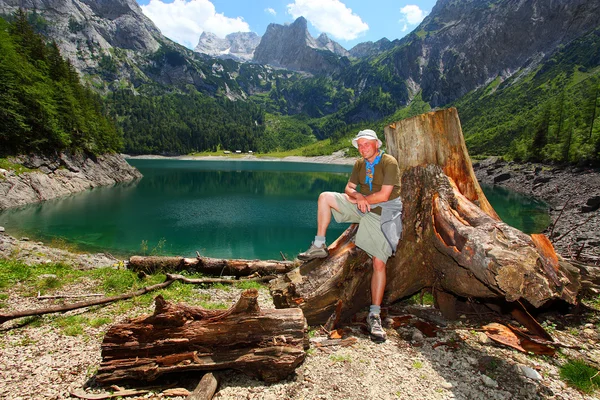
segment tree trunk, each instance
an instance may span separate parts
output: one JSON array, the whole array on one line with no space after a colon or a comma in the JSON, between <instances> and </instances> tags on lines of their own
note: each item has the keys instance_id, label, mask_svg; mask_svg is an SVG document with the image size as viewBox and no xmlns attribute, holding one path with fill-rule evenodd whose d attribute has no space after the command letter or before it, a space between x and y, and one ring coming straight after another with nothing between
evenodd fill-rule
<instances>
[{"instance_id":1,"label":"tree trunk","mask_svg":"<svg viewBox=\"0 0 600 400\"><path fill-rule=\"evenodd\" d=\"M152 273L156 271L169 272L179 272L184 271L201 273L206 275L217 276L233 276L238 277L245 276L249 276L256 273L262 275L283 274L293 269L297 264L291 261L255 260L231 259L219 259L199 256L195 258L171 257L149 256L145 257L139 256L131 256L127 267L134 271L139 272Z\"/></svg>"},{"instance_id":2,"label":"tree trunk","mask_svg":"<svg viewBox=\"0 0 600 400\"><path fill-rule=\"evenodd\" d=\"M404 232L395 256L387 261L387 281L384 304L389 304L426 288L434 288L437 306L448 316L453 316L455 296L467 298L502 299L510 302L523 301L536 307L556 298L575 304L580 285L578 271L556 254L547 238L542 235L529 236L502 222L487 200L476 179L466 148L456 108L421 115L386 126L387 152L398 160L401 176ZM323 324L334 311L339 298L343 302L342 317L346 318L370 304L371 263L366 254L351 243L356 230L352 225L331 247L329 258L309 262L271 282L271 291L277 307L301 307L310 325Z\"/></svg>"},{"instance_id":3,"label":"tree trunk","mask_svg":"<svg viewBox=\"0 0 600 400\"><path fill-rule=\"evenodd\" d=\"M209 371L232 368L270 382L276 382L289 376L305 358L305 351L308 347L307 324L302 312L297 309L275 310L260 310L257 301L258 291L251 289L243 292L238 302L228 310L211 310L179 304L175 305L165 302L161 296L156 297L156 309L152 316L138 318L112 326L106 334L102 346L102 362L96 377L97 383L108 384L125 380L139 380L150 381L165 373L182 372L194 370Z\"/></svg>"}]
</instances>

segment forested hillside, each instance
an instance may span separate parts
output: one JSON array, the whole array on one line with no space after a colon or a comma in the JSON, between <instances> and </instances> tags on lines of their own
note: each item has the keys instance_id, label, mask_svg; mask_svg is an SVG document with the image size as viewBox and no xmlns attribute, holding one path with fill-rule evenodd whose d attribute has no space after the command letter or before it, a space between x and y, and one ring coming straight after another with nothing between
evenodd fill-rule
<instances>
[{"instance_id":1,"label":"forested hillside","mask_svg":"<svg viewBox=\"0 0 600 400\"><path fill-rule=\"evenodd\" d=\"M498 79L488 85L465 96L455 103L459 111L469 150L474 154L493 154L506 155L517 160L565 162L600 162L600 28L561 48L549 57L534 71L524 71L503 82Z\"/></svg>"},{"instance_id":2,"label":"forested hillside","mask_svg":"<svg viewBox=\"0 0 600 400\"><path fill-rule=\"evenodd\" d=\"M211 98L198 92L166 94L153 96L135 95L130 89L123 89L108 95L107 101L111 110L125 133L125 151L132 154L166 154L175 155L201 151L214 151L221 149L248 151L269 150L269 145L264 142L264 111L253 103Z\"/></svg>"},{"instance_id":3,"label":"forested hillside","mask_svg":"<svg viewBox=\"0 0 600 400\"><path fill-rule=\"evenodd\" d=\"M220 150L285 151L302 147L301 154L316 155L348 147L348 138L361 128L371 127L381 132L386 124L436 108L457 106L471 155L500 155L519 160L579 163L600 163L600 30L600 0L530 0L440 1L415 31L372 54L345 61L344 68L319 76L259 64L217 59L192 52L166 39L141 13L136 3L127 1L119 23L137 22L133 31L117 29L105 13L116 0L107 0L105 5L68 19L57 3L44 3L42 9L30 10L35 27L48 36L56 36L79 68L81 80L102 95L101 99L77 84L78 77L71 65L61 60L56 44L47 45L23 23L10 25L3 22L1 31L0 112L2 150L13 152L42 151L46 149L80 148L90 152L114 151L121 148L128 153L177 154ZM14 9L15 1L0 0L4 12ZM79 0L65 1L66 10L78 10Z\"/></svg>"},{"instance_id":4,"label":"forested hillside","mask_svg":"<svg viewBox=\"0 0 600 400\"><path fill-rule=\"evenodd\" d=\"M45 39L34 32L24 12L18 12L10 24L0 17L0 155L35 152L41 153L67 150L74 151L84 151L91 154L97 154L120 151L122 144L122 136L120 131L112 120L104 113L102 100L98 95L80 84L78 75L69 62L63 59L55 43L46 44Z\"/></svg>"}]
</instances>

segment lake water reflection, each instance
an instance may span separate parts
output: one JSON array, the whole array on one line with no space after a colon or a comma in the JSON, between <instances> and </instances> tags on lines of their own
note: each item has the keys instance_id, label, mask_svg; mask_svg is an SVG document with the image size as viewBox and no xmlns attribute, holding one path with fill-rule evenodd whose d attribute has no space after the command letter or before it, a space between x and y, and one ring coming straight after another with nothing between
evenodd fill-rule
<instances>
[{"instance_id":1,"label":"lake water reflection","mask_svg":"<svg viewBox=\"0 0 600 400\"><path fill-rule=\"evenodd\" d=\"M342 191L347 181L352 166L284 162L234 161L129 160L145 177L136 182L91 190L84 193L0 213L0 224L15 236L23 235L46 242L58 237L88 251L106 251L119 256L152 252L171 255L194 256L196 251L211 257L238 258L279 259L281 250L289 259L306 248L314 236L316 228L316 200L320 192L327 190ZM547 216L543 204L494 188L484 188L492 204L503 219L510 224L528 232L539 231L547 225ZM330 242L339 236L346 226L333 223L328 232Z\"/></svg>"}]
</instances>

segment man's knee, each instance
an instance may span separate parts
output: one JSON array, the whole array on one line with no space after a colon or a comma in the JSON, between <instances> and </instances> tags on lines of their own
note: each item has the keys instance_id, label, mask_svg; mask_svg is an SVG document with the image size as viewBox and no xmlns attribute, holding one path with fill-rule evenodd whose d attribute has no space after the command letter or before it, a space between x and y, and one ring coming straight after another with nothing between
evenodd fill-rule
<instances>
[{"instance_id":1,"label":"man's knee","mask_svg":"<svg viewBox=\"0 0 600 400\"><path fill-rule=\"evenodd\" d=\"M374 272L384 272L385 274L386 268L386 263L380 259L376 257L373 257L372 262L373 260L373 266Z\"/></svg>"},{"instance_id":2,"label":"man's knee","mask_svg":"<svg viewBox=\"0 0 600 400\"><path fill-rule=\"evenodd\" d=\"M332 208L338 209L337 208L337 203L335 195L335 192L323 192L319 195L318 202L320 204L326 205Z\"/></svg>"}]
</instances>

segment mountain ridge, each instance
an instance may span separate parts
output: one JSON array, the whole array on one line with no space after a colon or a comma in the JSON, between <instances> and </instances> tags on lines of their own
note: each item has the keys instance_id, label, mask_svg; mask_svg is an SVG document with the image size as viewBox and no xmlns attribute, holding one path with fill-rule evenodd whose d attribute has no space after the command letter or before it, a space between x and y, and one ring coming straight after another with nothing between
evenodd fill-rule
<instances>
[{"instance_id":1,"label":"mountain ridge","mask_svg":"<svg viewBox=\"0 0 600 400\"><path fill-rule=\"evenodd\" d=\"M262 38L254 53L253 61L259 63L292 70L327 75L338 71L350 62L347 59L348 52L340 45L328 38L326 34L321 34L318 39L314 39L308 31L307 20L303 17L299 17L290 25L270 24Z\"/></svg>"},{"instance_id":2,"label":"mountain ridge","mask_svg":"<svg viewBox=\"0 0 600 400\"><path fill-rule=\"evenodd\" d=\"M361 124L382 124L392 118L402 118L426 109L453 105L474 92L485 91L474 97L477 106L462 103L466 126L470 126L468 118L477 118L470 110L477 109L484 116L494 114L485 107L486 102L523 80L529 80L540 70L555 70L560 47L567 47L579 38L591 34L590 43L595 46L593 33L600 25L600 0L439 0L431 12L413 32L401 39L392 41L383 38L374 43L364 42L343 54L325 34L313 39L308 32L306 19L301 17L288 26L271 24L255 50L252 63L243 63L192 52L162 36L153 25L146 29L144 24L151 23L141 17L137 22L154 41L144 41L129 30L115 29L142 14L131 0L104 0L91 6L92 0L65 0L61 2L0 0L0 12L5 12L9 3L45 7L56 3L61 12L36 9L49 20L47 29L71 51L82 77L105 93L125 88L135 95L159 96L197 91L212 97L254 103L271 115L265 121L288 119L286 132L303 135L296 143L305 143L315 139L338 138ZM511 138L531 135L536 116L504 136ZM575 74L593 75L597 65L586 62L585 66L565 59L572 69L585 68ZM265 150L281 147L286 138L263 140ZM187 146L173 143L174 151L190 151ZM539 83L543 85L565 85L559 80ZM75 17L69 18L65 11L74 6ZM479 150L486 148L484 138L477 141ZM135 106L135 101L128 99L124 106ZM142 126L156 126L156 121L150 121ZM510 115L519 116L520 110L514 109ZM503 142L501 149L505 151L509 146ZM143 124L131 124L132 130ZM159 141L150 148L158 149Z\"/></svg>"},{"instance_id":3,"label":"mountain ridge","mask_svg":"<svg viewBox=\"0 0 600 400\"><path fill-rule=\"evenodd\" d=\"M206 31L201 34L197 45L194 49L195 52L202 53L213 57L228 58L238 61L243 62L251 61L253 57L255 48L257 47L261 39L255 32L237 32L228 34L223 40L214 34Z\"/></svg>"}]
</instances>

